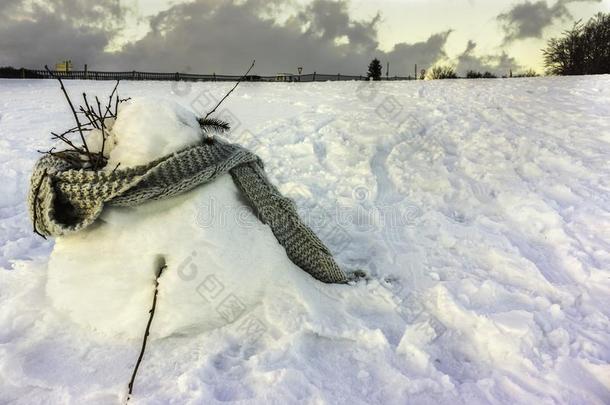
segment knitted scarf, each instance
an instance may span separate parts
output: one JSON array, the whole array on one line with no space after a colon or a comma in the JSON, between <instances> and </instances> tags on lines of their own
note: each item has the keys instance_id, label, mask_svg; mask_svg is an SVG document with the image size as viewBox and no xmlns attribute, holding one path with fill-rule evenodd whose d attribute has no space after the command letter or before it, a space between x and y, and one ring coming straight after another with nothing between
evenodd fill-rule
<instances>
[{"instance_id":1,"label":"knitted scarf","mask_svg":"<svg viewBox=\"0 0 610 405\"><path fill-rule=\"evenodd\" d=\"M46 155L37 162L32 175L28 199L29 213L36 232L44 236L59 236L79 231L91 225L100 215L105 206L134 206L153 200L168 198L187 191L229 172L235 184L263 222L269 225L278 242L284 247L291 261L316 279L328 283L345 283L348 277L337 265L328 249L314 233L300 219L292 201L282 195L268 180L261 161L256 155L237 145L214 140L198 144L144 165L111 171L99 171L85 170L70 162L69 156L73 152L64 152L62 157Z\"/></svg>"}]
</instances>

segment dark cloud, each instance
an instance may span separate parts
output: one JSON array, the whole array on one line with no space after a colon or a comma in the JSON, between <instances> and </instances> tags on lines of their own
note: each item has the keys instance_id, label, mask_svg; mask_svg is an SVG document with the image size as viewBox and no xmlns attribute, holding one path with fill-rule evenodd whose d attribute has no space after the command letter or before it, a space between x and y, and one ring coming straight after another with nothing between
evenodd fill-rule
<instances>
[{"instance_id":1,"label":"dark cloud","mask_svg":"<svg viewBox=\"0 0 610 405\"><path fill-rule=\"evenodd\" d=\"M508 11L497 16L497 19L501 24L505 34L505 43L528 38L541 38L545 28L550 26L558 20L563 20L572 18L572 17L566 5L570 3L583 2L601 2L601 0L558 0L555 4L551 6L544 0L534 2L527 1L515 5Z\"/></svg>"},{"instance_id":2,"label":"dark cloud","mask_svg":"<svg viewBox=\"0 0 610 405\"><path fill-rule=\"evenodd\" d=\"M294 72L297 66L303 66L306 72L311 72L364 74L369 61L373 57L388 60L400 70L392 70L401 75L411 71L414 63L424 66L443 56L448 33L434 34L426 41L414 44L398 43L391 52L386 53L378 50L377 31L380 15L376 15L368 21L356 21L349 15L347 1L316 0L280 25L268 10L261 10L261 3L250 1L240 2L216 2L201 0L192 3L178 4L151 19L151 30L143 39L127 46L113 56L112 65L116 67L131 66L138 69L151 68L173 71L184 70L187 65L192 71L205 72L209 71L239 73L251 59L257 58L257 73Z\"/></svg>"},{"instance_id":3,"label":"dark cloud","mask_svg":"<svg viewBox=\"0 0 610 405\"><path fill-rule=\"evenodd\" d=\"M508 75L511 69L515 72L521 71L524 68L518 63L516 59L503 52L498 55L491 55L477 56L475 52L477 45L474 41L470 40L464 52L457 57L457 64L456 69L458 73L464 75L467 71L471 70L479 72L490 72L500 76L503 75Z\"/></svg>"},{"instance_id":4,"label":"dark cloud","mask_svg":"<svg viewBox=\"0 0 610 405\"><path fill-rule=\"evenodd\" d=\"M396 65L401 70L401 74L406 71L410 73L415 63L421 68L426 68L432 65L437 61L446 57L444 47L448 38L452 31L450 30L440 33L434 34L425 41L411 44L403 43L396 44L392 50L385 57Z\"/></svg>"},{"instance_id":5,"label":"dark cloud","mask_svg":"<svg viewBox=\"0 0 610 405\"><path fill-rule=\"evenodd\" d=\"M3 0L0 10L0 65L7 65L33 67L40 67L45 64L53 64L64 59L71 59L78 64L96 61L103 56L103 50L120 28L123 20L124 10L117 0L98 0L94 1L72 0L61 0L34 2Z\"/></svg>"},{"instance_id":6,"label":"dark cloud","mask_svg":"<svg viewBox=\"0 0 610 405\"><path fill-rule=\"evenodd\" d=\"M4 13L11 12L18 8L21 2L21 0L5 0L1 2L0 3L0 16Z\"/></svg>"},{"instance_id":7,"label":"dark cloud","mask_svg":"<svg viewBox=\"0 0 610 405\"><path fill-rule=\"evenodd\" d=\"M352 21L349 15L347 2L343 1L337 1L315 0L302 12L298 14L298 19L306 28L305 35L312 36L328 41L335 41L339 39L346 39L352 47L356 47L360 50L367 51L373 51L378 47L377 36L377 25L381 18L379 13L369 22Z\"/></svg>"},{"instance_id":8,"label":"dark cloud","mask_svg":"<svg viewBox=\"0 0 610 405\"><path fill-rule=\"evenodd\" d=\"M97 0L93 1L87 0L55 0L40 2L36 7L39 13L44 9L47 13L52 14L63 21L69 22L76 25L85 25L88 27L94 27L111 31L120 27L125 9L121 4L119 0Z\"/></svg>"}]
</instances>

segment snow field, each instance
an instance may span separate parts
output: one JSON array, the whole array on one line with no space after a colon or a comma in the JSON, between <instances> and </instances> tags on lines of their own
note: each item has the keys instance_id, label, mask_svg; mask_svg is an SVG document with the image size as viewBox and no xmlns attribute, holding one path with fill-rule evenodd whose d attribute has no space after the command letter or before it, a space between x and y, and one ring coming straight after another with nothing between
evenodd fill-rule
<instances>
[{"instance_id":1,"label":"snow field","mask_svg":"<svg viewBox=\"0 0 610 405\"><path fill-rule=\"evenodd\" d=\"M346 268L364 268L373 279L350 287L321 285L294 269L262 279L248 276L244 268L214 273L223 286L222 299L232 293L249 307L254 324L199 324L197 314L161 315L177 303L164 303L162 288L153 330L157 338L149 346L136 383L134 403L343 403L577 403L602 404L610 402L610 246L610 165L610 77L587 77L435 82L274 84L243 83L221 108L221 116L233 122L234 131L226 137L250 147L260 155L272 180L297 203L302 215ZM139 349L139 340L100 333L104 325L90 320L90 327L75 322L52 291L51 274L62 275L49 256L54 243L33 236L24 205L28 176L39 149L49 148L48 131L64 128L71 118L53 81L0 81L0 173L3 192L0 202L0 300L0 403L117 403L122 397ZM121 96L161 97L174 100L202 115L224 94L231 84L126 82L120 85ZM189 233L203 235L201 206L189 198L180 213L167 209L155 229L167 227L167 235L189 235L167 225L178 216L191 215ZM70 92L108 94L113 83L68 82ZM96 302L95 292L66 291L65 301ZM104 226L114 230L125 220L111 211ZM179 250L170 260L180 266L192 252ZM183 299L196 298L197 283L187 284ZM134 236L118 233L117 245ZM152 283L149 265L142 280ZM91 270L104 253L91 257ZM141 227L138 243L151 228ZM173 327L187 328L167 337ZM247 292L264 291L251 300ZM224 235L222 241L234 241L234 235Z\"/></svg>"}]
</instances>

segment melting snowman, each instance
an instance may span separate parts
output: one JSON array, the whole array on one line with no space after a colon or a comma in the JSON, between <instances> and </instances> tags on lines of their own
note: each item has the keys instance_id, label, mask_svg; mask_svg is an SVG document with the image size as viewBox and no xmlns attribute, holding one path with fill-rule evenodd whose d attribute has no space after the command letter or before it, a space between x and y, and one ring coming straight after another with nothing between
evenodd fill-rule
<instances>
[{"instance_id":1,"label":"melting snowman","mask_svg":"<svg viewBox=\"0 0 610 405\"><path fill-rule=\"evenodd\" d=\"M332 299L322 289L326 288L294 264L276 239L269 226L261 222L243 199L229 174L225 174L208 183L176 196L131 207L106 207L95 223L83 230L57 238L49 263L47 293L54 307L77 323L105 334L140 339L146 325L157 278L164 268L158 280L158 302L151 331L151 338L201 333L248 320L250 314L260 311L265 297L271 295L292 295L303 301L312 301L321 306L330 306L324 300ZM174 103L162 100L134 99L121 106L105 146L108 156L108 164L104 170L112 170L120 164L121 169L142 165L201 142L202 132L195 115ZM100 151L99 133L92 131L88 136L89 148ZM282 312L282 308L267 308L267 312ZM331 286L340 290L346 286Z\"/></svg>"}]
</instances>

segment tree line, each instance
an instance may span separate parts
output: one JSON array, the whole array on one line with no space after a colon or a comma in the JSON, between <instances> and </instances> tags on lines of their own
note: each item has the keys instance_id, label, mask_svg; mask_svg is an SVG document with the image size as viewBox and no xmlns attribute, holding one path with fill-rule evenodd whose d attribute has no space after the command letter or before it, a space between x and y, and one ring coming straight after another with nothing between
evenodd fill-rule
<instances>
[{"instance_id":1,"label":"tree line","mask_svg":"<svg viewBox=\"0 0 610 405\"><path fill-rule=\"evenodd\" d=\"M610 74L610 14L598 13L585 24L580 21L576 22L571 29L564 31L560 37L550 39L543 51L545 71L547 75L577 75ZM436 65L426 72L422 71L421 79L455 79L459 77L454 66L446 65ZM382 72L381 62L375 58L369 65L368 72L368 77L373 80L380 80ZM498 78L495 74L487 71L481 72L469 70L464 77L470 79L491 78ZM507 77L531 77L539 75L534 71L530 69L514 75L511 70Z\"/></svg>"},{"instance_id":2,"label":"tree line","mask_svg":"<svg viewBox=\"0 0 610 405\"><path fill-rule=\"evenodd\" d=\"M436 65L428 70L423 69L420 75L416 79L424 80L451 79L465 78L470 79L489 79L498 78L498 76L488 71L482 72L469 69L464 77L458 76L455 66L445 65ZM381 80L381 62L376 58L370 62L367 75L370 80ZM510 77L534 77L539 75L532 68L513 75L512 69L507 76L502 76L503 78Z\"/></svg>"}]
</instances>

